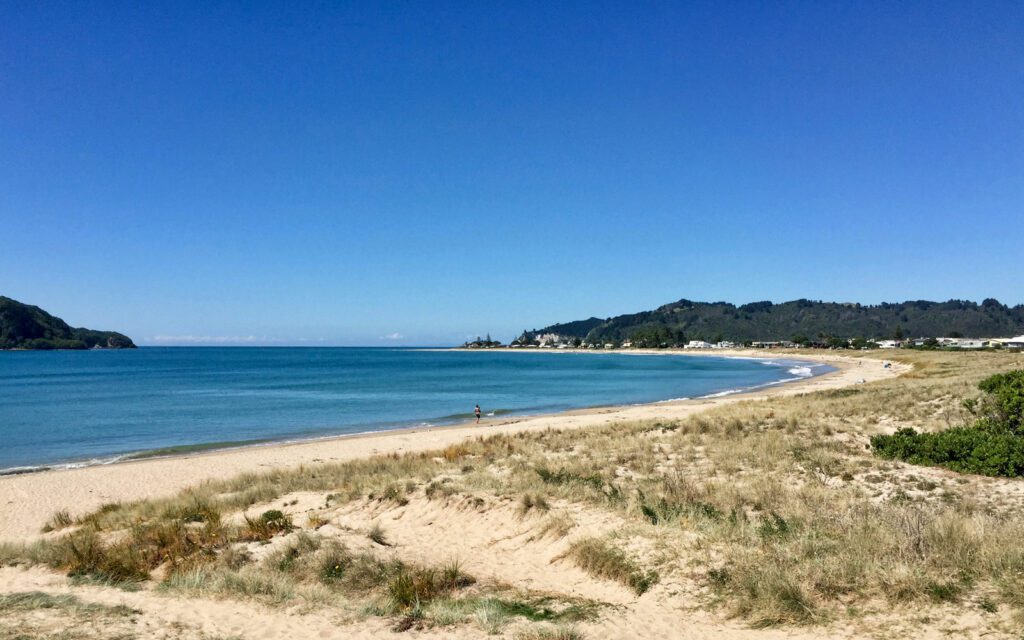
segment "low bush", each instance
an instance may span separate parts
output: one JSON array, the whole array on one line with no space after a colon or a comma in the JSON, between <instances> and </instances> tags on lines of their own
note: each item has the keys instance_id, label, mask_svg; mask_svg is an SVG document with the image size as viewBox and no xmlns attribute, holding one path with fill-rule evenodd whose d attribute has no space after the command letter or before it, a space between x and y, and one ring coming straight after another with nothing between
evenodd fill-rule
<instances>
[{"instance_id":1,"label":"low bush","mask_svg":"<svg viewBox=\"0 0 1024 640\"><path fill-rule=\"evenodd\" d=\"M1014 477L1024 475L1024 437L1007 432L997 432L981 426L957 427L934 433L920 433L911 428L902 428L892 435L876 435L871 438L871 445L876 455L884 458L901 460L915 464L945 467L959 472L995 476Z\"/></svg>"},{"instance_id":2,"label":"low bush","mask_svg":"<svg viewBox=\"0 0 1024 640\"><path fill-rule=\"evenodd\" d=\"M901 460L915 464L941 466L960 472L994 476L1015 477L1024 475L1024 435L1021 431L1024 414L1024 369L991 376L981 381L978 386L986 395L979 399L969 399L963 404L977 419L973 425L955 427L934 433L921 433L911 428L902 428L892 435L876 435L871 438L871 446L876 455L884 458Z\"/></svg>"}]
</instances>

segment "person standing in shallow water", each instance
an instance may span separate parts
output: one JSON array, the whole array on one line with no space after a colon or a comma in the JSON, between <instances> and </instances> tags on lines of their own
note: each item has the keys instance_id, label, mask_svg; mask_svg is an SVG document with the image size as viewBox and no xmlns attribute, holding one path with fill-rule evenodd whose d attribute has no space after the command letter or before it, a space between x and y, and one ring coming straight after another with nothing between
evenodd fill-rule
<instances>
[{"instance_id":1,"label":"person standing in shallow water","mask_svg":"<svg viewBox=\"0 0 1024 640\"><path fill-rule=\"evenodd\" d=\"M477 404L475 407L474 412L476 420L476 423L479 424L481 417L481 410L479 405Z\"/></svg>"}]
</instances>

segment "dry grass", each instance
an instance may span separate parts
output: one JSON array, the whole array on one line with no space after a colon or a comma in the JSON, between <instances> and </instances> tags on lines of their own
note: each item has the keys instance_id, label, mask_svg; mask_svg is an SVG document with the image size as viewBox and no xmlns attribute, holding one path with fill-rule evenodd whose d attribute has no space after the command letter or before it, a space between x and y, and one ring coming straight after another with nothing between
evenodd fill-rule
<instances>
[{"instance_id":1,"label":"dry grass","mask_svg":"<svg viewBox=\"0 0 1024 640\"><path fill-rule=\"evenodd\" d=\"M572 543L567 555L581 568L597 577L617 581L629 587L638 595L645 594L660 578L656 572L643 570L636 561L627 556L627 554L607 540L595 538L584 538Z\"/></svg>"},{"instance_id":2,"label":"dry grass","mask_svg":"<svg viewBox=\"0 0 1024 640\"><path fill-rule=\"evenodd\" d=\"M375 522L367 533L367 537L376 544L383 546L391 546L387 539L386 534L382 526L379 522Z\"/></svg>"},{"instance_id":3,"label":"dry grass","mask_svg":"<svg viewBox=\"0 0 1024 640\"><path fill-rule=\"evenodd\" d=\"M15 640L26 640L47 638L57 640L90 640L102 638L135 638L132 621L141 612L124 606L110 606L86 602L72 595L54 595L41 592L18 592L0 595L0 637Z\"/></svg>"},{"instance_id":4,"label":"dry grass","mask_svg":"<svg viewBox=\"0 0 1024 640\"><path fill-rule=\"evenodd\" d=\"M57 511L53 514L48 522L43 526L42 531L44 533L61 530L71 526L74 524L74 520L66 509Z\"/></svg>"}]
</instances>

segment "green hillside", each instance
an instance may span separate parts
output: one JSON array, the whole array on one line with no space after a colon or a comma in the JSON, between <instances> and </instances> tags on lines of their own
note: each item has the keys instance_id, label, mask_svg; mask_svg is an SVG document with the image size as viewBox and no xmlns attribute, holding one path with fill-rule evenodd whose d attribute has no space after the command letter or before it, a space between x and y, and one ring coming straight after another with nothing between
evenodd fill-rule
<instances>
[{"instance_id":1,"label":"green hillside","mask_svg":"<svg viewBox=\"0 0 1024 640\"><path fill-rule=\"evenodd\" d=\"M95 347L110 348L135 348L135 344L125 335L115 332L94 330L83 328L73 328L61 319L50 314L36 306L27 305L6 297L0 296L0 349L87 349Z\"/></svg>"},{"instance_id":2,"label":"green hillside","mask_svg":"<svg viewBox=\"0 0 1024 640\"><path fill-rule=\"evenodd\" d=\"M765 341L804 338L815 341L828 336L847 338L938 337L945 336L1004 337L1024 334L1024 304L1010 307L990 298L979 304L970 301L952 300L946 302L912 301L874 305L814 301L805 299L776 304L767 301L750 303L739 306L724 302L705 303L682 299L654 310L624 315L604 320L592 319L552 325L543 329L526 332L526 336L553 333L597 343L627 340L655 341L677 344L685 340Z\"/></svg>"}]
</instances>

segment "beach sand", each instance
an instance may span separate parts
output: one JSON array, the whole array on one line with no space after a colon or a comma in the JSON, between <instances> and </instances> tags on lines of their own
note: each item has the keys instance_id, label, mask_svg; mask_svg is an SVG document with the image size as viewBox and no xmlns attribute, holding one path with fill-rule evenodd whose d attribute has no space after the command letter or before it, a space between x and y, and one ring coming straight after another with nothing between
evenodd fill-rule
<instances>
[{"instance_id":1,"label":"beach sand","mask_svg":"<svg viewBox=\"0 0 1024 640\"><path fill-rule=\"evenodd\" d=\"M899 375L910 367L896 362L886 369L880 360L855 358L817 352L774 353L758 350L701 352L631 350L622 353L642 355L724 356L768 359L780 357L822 362L838 369L824 375L717 398L665 402L631 406L593 408L550 415L498 418L475 424L399 430L289 444L262 445L183 456L124 462L102 466L44 471L29 474L0 477L0 541L22 542L39 537L41 528L56 511L65 509L73 516L89 513L106 503L137 500L169 495L207 480L228 478L244 473L356 459L381 454L435 450L486 434L581 428L609 423L653 419L679 419L713 407L745 400L837 388ZM557 357L566 351L515 350L525 357Z\"/></svg>"}]
</instances>

